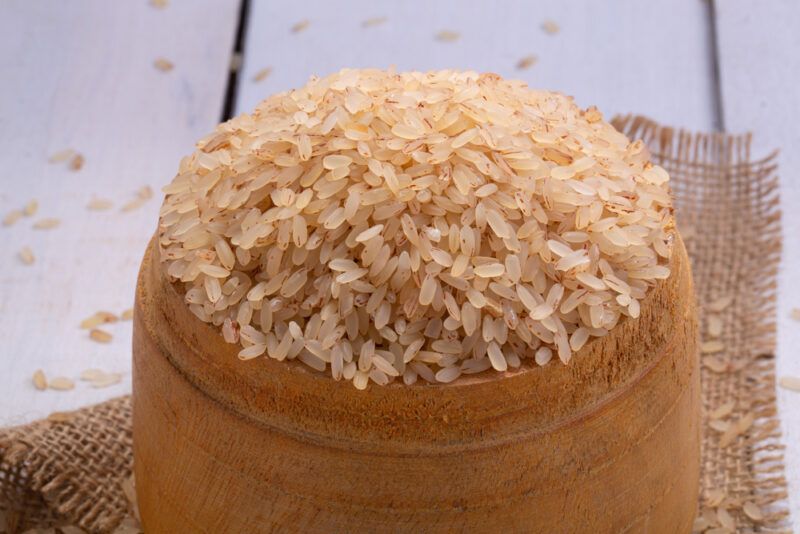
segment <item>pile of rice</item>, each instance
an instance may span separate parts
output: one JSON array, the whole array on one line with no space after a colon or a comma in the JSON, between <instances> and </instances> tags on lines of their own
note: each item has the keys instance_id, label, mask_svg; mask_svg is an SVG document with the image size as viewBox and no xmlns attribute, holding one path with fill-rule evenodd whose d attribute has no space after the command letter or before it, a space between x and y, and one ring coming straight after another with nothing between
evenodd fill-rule
<instances>
[{"instance_id":1,"label":"pile of rice","mask_svg":"<svg viewBox=\"0 0 800 534\"><path fill-rule=\"evenodd\" d=\"M638 317L641 301L656 280L668 277L673 225L667 172L651 163L642 141L631 142L607 123L596 109L582 110L563 94L531 90L523 82L504 80L497 75L454 71L396 73L378 70L344 70L324 78L312 78L305 87L268 98L250 115L242 115L223 124L182 161L177 176L164 190L166 197L160 213L159 240L161 259L172 279L183 283L187 305L200 320L219 326L226 341L241 344L240 359L297 360L338 380L351 380L358 389L394 381L448 383L465 374L514 369L529 361L544 366L555 353L564 364L592 337L602 337L624 317Z\"/></svg>"}]
</instances>

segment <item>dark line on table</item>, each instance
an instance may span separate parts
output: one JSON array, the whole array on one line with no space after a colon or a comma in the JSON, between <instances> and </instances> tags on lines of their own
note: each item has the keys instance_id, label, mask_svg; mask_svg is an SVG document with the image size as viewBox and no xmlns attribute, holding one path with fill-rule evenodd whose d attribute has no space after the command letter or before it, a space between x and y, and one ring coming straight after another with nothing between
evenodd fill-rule
<instances>
[{"instance_id":1,"label":"dark line on table","mask_svg":"<svg viewBox=\"0 0 800 534\"><path fill-rule=\"evenodd\" d=\"M717 28L717 13L715 0L706 0L706 15L708 27L709 48L711 56L711 64L712 100L713 126L717 132L726 132L725 123L722 86L721 77L719 38Z\"/></svg>"},{"instance_id":2,"label":"dark line on table","mask_svg":"<svg viewBox=\"0 0 800 534\"><path fill-rule=\"evenodd\" d=\"M225 121L233 117L236 107L237 90L241 71L241 60L244 54L244 49L245 37L250 9L250 0L241 0L239 8L238 21L234 46L231 56L231 66L235 60L238 64L237 68L230 68L224 99L221 121Z\"/></svg>"}]
</instances>

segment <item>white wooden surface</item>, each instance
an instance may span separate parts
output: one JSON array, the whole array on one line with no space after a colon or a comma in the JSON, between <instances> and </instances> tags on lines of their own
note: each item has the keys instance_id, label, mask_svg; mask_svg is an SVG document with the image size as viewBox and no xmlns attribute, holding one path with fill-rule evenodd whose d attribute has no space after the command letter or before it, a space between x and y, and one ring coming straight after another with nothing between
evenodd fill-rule
<instances>
[{"instance_id":1,"label":"white wooden surface","mask_svg":"<svg viewBox=\"0 0 800 534\"><path fill-rule=\"evenodd\" d=\"M420 70L458 68L493 72L527 81L531 86L556 90L575 96L580 105L596 105L608 115L637 111L658 120L706 131L712 126L711 54L707 32L706 6L699 0L682 0L663 2L573 0L569 2L517 0L499 2L479 1L408 0L400 2L306 0L292 3L254 0L246 37L244 75L239 91L238 110L248 111L269 94L304 84L311 74L327 74L344 67L388 67L394 64L398 70ZM521 71L514 68L519 59L531 53L539 57L534 67ZM444 29L460 33L456 42L438 42L434 36ZM273 69L270 77L256 84L251 77L266 66ZM560 30L550 35L540 28L547 19L556 22ZM387 17L382 25L363 28L362 21L375 17ZM310 21L303 32L291 33L290 28L301 20Z\"/></svg>"},{"instance_id":2,"label":"white wooden surface","mask_svg":"<svg viewBox=\"0 0 800 534\"><path fill-rule=\"evenodd\" d=\"M3 215L35 197L40 202L39 215L62 219L61 227L51 230L31 230L32 220L24 220L11 227L0 227L0 359L4 384L0 400L0 425L19 423L43 416L56 409L71 409L130 391L130 321L108 326L115 339L109 346L92 342L77 324L100 308L118 313L132 304L138 261L155 226L160 186L173 176L180 157L191 150L195 141L219 121L239 2L215 0L176 3L161 11L150 6L147 1L108 2L104 0L52 1L5 0L0 7L0 159L4 165L0 178L0 211ZM93 367L126 373L124 384L97 391L82 383L71 392L35 391L29 378L40 367L50 374L76 378L82 369ZM71 147L85 155L85 167L77 173L47 162L49 154ZM118 210L144 184L153 187L157 196L138 211L123 214ZM93 195L114 200L114 210L92 213L84 207ZM38 258L33 266L24 266L15 255L26 244ZM153 60L164 56L176 65L170 73L154 69Z\"/></svg>"},{"instance_id":3,"label":"white wooden surface","mask_svg":"<svg viewBox=\"0 0 800 534\"><path fill-rule=\"evenodd\" d=\"M797 280L800 269L800 156L800 94L797 87L797 75L800 71L800 6L796 0L772 0L758 3L758 8L754 10L754 3L742 0L723 0L717 3L717 24L720 48L720 72L725 126L730 131L752 130L754 134L754 155L764 155L780 147L779 164L783 218L783 258L779 281L778 316L778 375L800 376L800 323L790 318L791 308L800 308L800 284ZM779 404L787 453L787 469L790 482L790 497L796 525L800 514L800 394L779 389Z\"/></svg>"},{"instance_id":4,"label":"white wooden surface","mask_svg":"<svg viewBox=\"0 0 800 534\"><path fill-rule=\"evenodd\" d=\"M77 323L100 308L118 312L131 305L138 261L155 223L160 186L170 180L180 158L219 120L239 7L239 0L171 0L166 9L155 9L145 0L73 0L69 2L6 0L0 4L0 159L5 166L0 178L0 216L37 197L41 215L62 218L61 228L34 232L30 218L0 232L0 368L7 380L0 401L0 426L28 421L56 410L76 407L130 391L129 374L122 385L95 391L81 384L72 392L37 392L29 381L35 368L71 377L88 367L130 373L130 322L108 326L115 339L109 346L90 342ZM524 79L531 85L572 94L582 106L596 104L607 114L639 112L665 123L703 131L714 129L716 97L712 74L711 22L705 1L640 2L636 0L508 1L408 0L401 2L359 0L286 2L252 0L236 109L247 111L268 94L303 84L311 74L323 75L344 67L395 66L399 69L469 68ZM800 156L793 149L799 138L800 105L792 74L800 71L800 4L795 0L772 0L757 5L741 0L717 1L723 116L728 132L754 131L756 154L781 146L785 241L779 308L779 373L800 375L800 362L793 352L800 343L800 328L787 317L790 307L800 307L800 284L790 282L800 270ZM800 408L797 394L780 392L780 404L787 443L793 514L800 515ZM86 166L77 173L46 162L49 154L70 147L85 154ZM157 196L137 212L120 214L119 209L143 184L152 186ZM90 213L84 207L93 195L114 200L114 210ZM27 244L38 257L34 266L22 266L15 253ZM168 58L176 67L166 74L152 67L156 57ZM461 34L456 42L438 42L434 36L443 29ZM527 70L516 70L516 63L529 53L539 59ZM360 23L372 17L387 17L384 23L365 29ZM560 31L551 35L540 28L547 19L556 22ZM251 77L268 66L273 73L257 83ZM304 19L310 22L305 30L294 34L289 28Z\"/></svg>"}]
</instances>

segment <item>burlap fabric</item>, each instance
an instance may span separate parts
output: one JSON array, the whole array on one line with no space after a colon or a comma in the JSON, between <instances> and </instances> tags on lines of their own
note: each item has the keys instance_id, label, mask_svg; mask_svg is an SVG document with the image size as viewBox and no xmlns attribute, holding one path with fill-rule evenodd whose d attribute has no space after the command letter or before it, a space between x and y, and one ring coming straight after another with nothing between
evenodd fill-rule
<instances>
[{"instance_id":1,"label":"burlap fabric","mask_svg":"<svg viewBox=\"0 0 800 534\"><path fill-rule=\"evenodd\" d=\"M640 117L616 118L615 125L633 139L644 139L656 160L669 171L676 200L678 222L692 260L704 341L710 341L701 357L703 428L701 494L696 531L717 528L747 532L788 532L787 492L776 402L774 369L776 272L780 253L780 216L774 155L761 160L750 161L750 135L693 134L662 127ZM128 513L128 502L122 488L131 475L130 398L124 397L68 415L0 432L0 505L5 511L8 533L35 526L72 524L91 532L110 532ZM720 335L712 338L708 329L713 321L723 326Z\"/></svg>"}]
</instances>

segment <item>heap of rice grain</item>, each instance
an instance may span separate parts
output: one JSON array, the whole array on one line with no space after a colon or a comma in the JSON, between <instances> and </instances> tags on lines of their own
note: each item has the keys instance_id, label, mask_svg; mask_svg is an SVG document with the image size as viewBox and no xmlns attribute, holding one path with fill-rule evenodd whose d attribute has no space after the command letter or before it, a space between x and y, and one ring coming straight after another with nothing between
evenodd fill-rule
<instances>
[{"instance_id":1,"label":"heap of rice grain","mask_svg":"<svg viewBox=\"0 0 800 534\"><path fill-rule=\"evenodd\" d=\"M564 364L591 338L605 335L625 316L637 318L641 299L656 280L668 277L673 224L667 172L651 163L643 143L630 141L607 123L596 109L581 110L565 95L529 89L524 83L486 74L453 71L396 73L377 70L345 70L325 78L313 78L305 87L268 98L250 115L242 115L221 125L181 162L178 174L165 191L159 229L160 254L170 277L183 283L186 302L198 319L219 326L226 341L241 344L241 360L265 356L278 360L295 360L364 389L370 380L383 386L400 377L408 386L419 380L448 383L465 374L520 367L525 359L544 366L555 352Z\"/></svg>"}]
</instances>

